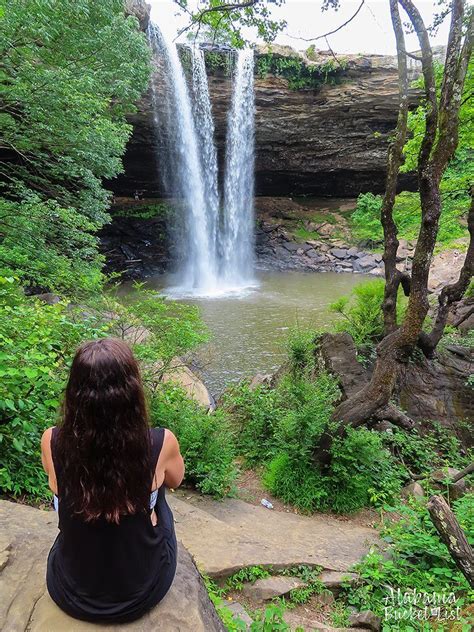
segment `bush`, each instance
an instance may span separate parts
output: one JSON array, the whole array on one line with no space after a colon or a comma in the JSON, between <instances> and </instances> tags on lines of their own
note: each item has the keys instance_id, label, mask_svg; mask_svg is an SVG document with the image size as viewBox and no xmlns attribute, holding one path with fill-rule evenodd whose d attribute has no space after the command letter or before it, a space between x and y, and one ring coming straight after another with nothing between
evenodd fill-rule
<instances>
[{"instance_id":1,"label":"bush","mask_svg":"<svg viewBox=\"0 0 474 632\"><path fill-rule=\"evenodd\" d=\"M263 385L252 391L245 384L235 388L226 398L225 405L235 428L237 450L244 458L247 465L265 464L264 484L274 495L306 512L321 510L333 510L339 512L354 511L370 504L381 504L393 498L400 489L402 477L393 457L383 445L379 435L364 428L356 430L350 429L344 439L335 440L332 447L332 464L327 472L321 473L313 459L313 452L322 434L330 425L334 404L340 395L335 378L323 372L315 376L314 343L316 334L297 331L290 336L289 345L290 357L289 372L273 390Z\"/></svg>"},{"instance_id":2,"label":"bush","mask_svg":"<svg viewBox=\"0 0 474 632\"><path fill-rule=\"evenodd\" d=\"M40 440L42 432L57 421L59 404L68 374L69 365L78 345L85 340L112 335L130 338L132 326L139 334L145 325L149 332L148 337L129 340L137 356L142 359L148 384L153 387L168 360L199 343L204 335L203 327L195 309L168 301L151 292L140 292L122 302L117 299L94 297L90 302L75 306L64 301L54 305L47 305L32 297L26 297L15 278L0 276L0 410L2 421L0 428L0 490L14 496L25 494L37 499L45 498L49 495L46 478L40 461ZM222 477L221 466L201 485L201 489L214 491ZM182 405L183 410L194 405L183 400ZM160 369L155 372L151 367L151 359ZM212 446L205 446L210 459ZM207 421L207 417L203 412L199 418Z\"/></svg>"},{"instance_id":3,"label":"bush","mask_svg":"<svg viewBox=\"0 0 474 632\"><path fill-rule=\"evenodd\" d=\"M392 433L383 433L383 443L391 450L395 457L399 459L415 474L427 475L434 470L447 466L462 469L468 465L473 459L472 450L463 450L460 440L448 429L435 422L424 422L425 429L423 433L407 432L394 427Z\"/></svg>"},{"instance_id":4,"label":"bush","mask_svg":"<svg viewBox=\"0 0 474 632\"><path fill-rule=\"evenodd\" d=\"M0 409L2 420L0 431L0 489L15 496L25 493L37 498L47 498L48 489L40 458L40 440L43 430L55 423L61 394L67 377L68 364L78 345L85 339L92 339L107 335L108 327L94 316L85 314L73 309L67 309L66 304L46 305L33 298L26 298L17 282L12 278L0 277L0 357L1 361L0 380Z\"/></svg>"},{"instance_id":5,"label":"bush","mask_svg":"<svg viewBox=\"0 0 474 632\"><path fill-rule=\"evenodd\" d=\"M211 415L200 405L186 397L185 393L177 386L168 383L158 386L151 395L150 406L152 425L169 428L178 438L186 466L185 480L198 488L201 492L218 497L222 497L230 493L237 473L234 464L234 441L225 415L221 410Z\"/></svg>"},{"instance_id":6,"label":"bush","mask_svg":"<svg viewBox=\"0 0 474 632\"><path fill-rule=\"evenodd\" d=\"M383 231L380 219L380 213L382 202L382 197L371 193L359 194L356 209L351 217L353 232L355 239L383 243ZM455 198L446 196L443 200L443 207L439 224L439 231L437 237L437 243L448 248L453 241L468 235L466 228L461 223L461 217L466 215L469 203L469 195L463 195ZM410 240L417 239L421 223L421 211L419 193L403 192L396 197L393 216L398 229L398 237Z\"/></svg>"},{"instance_id":7,"label":"bush","mask_svg":"<svg viewBox=\"0 0 474 632\"><path fill-rule=\"evenodd\" d=\"M382 307L385 282L379 278L356 286L352 291L351 295L342 297L330 306L330 310L339 314L344 318L334 324L333 330L350 334L358 348L375 345L383 336L384 326ZM406 304L406 300L400 288L397 304L397 320L401 322Z\"/></svg>"},{"instance_id":8,"label":"bush","mask_svg":"<svg viewBox=\"0 0 474 632\"><path fill-rule=\"evenodd\" d=\"M267 487L284 501L294 505L303 511L330 510L340 513L353 512L370 505L378 506L394 499L400 490L402 478L402 473L387 450L383 446L379 435L364 428L356 429L350 428L344 438L334 441L332 448L332 460L329 470L322 475L310 459L298 459L297 454L281 453L270 462L264 478Z\"/></svg>"},{"instance_id":9,"label":"bush","mask_svg":"<svg viewBox=\"0 0 474 632\"><path fill-rule=\"evenodd\" d=\"M438 534L423 503L413 501L408 505L400 505L392 508L400 518L393 522L386 522L381 534L384 540L390 544L390 558L377 551L371 551L354 569L360 574L362 582L357 588L346 589L346 601L360 610L370 609L380 616L384 616L384 609L391 590L399 589L402 593L415 591L433 593L455 593L458 602L453 605L448 605L448 609L465 606L474 595L465 578L457 568L449 552L440 539ZM471 544L474 544L474 494L465 496L453 504L454 511ZM401 630L431 629L415 622L401 622ZM388 621L384 630L391 630L392 622Z\"/></svg>"}]
</instances>

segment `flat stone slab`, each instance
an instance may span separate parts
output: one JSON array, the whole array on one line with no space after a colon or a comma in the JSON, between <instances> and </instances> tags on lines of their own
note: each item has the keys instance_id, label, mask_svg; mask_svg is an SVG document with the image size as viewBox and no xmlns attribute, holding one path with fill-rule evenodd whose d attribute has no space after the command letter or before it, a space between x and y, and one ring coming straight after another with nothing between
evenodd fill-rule
<instances>
[{"instance_id":1,"label":"flat stone slab","mask_svg":"<svg viewBox=\"0 0 474 632\"><path fill-rule=\"evenodd\" d=\"M367 553L371 545L379 541L376 530L347 520L342 521L327 515L302 516L290 513L269 510L263 507L252 505L240 500L228 498L218 502L206 497L181 491L167 496L175 516L177 534L203 571L213 578L226 577L244 567L257 565L278 570L299 565L318 566L325 570L346 572Z\"/></svg>"},{"instance_id":2,"label":"flat stone slab","mask_svg":"<svg viewBox=\"0 0 474 632\"><path fill-rule=\"evenodd\" d=\"M327 589L336 589L340 588L344 584L348 584L352 585L359 579L359 575L357 573L330 571L323 571L319 577L319 580L324 584Z\"/></svg>"},{"instance_id":3,"label":"flat stone slab","mask_svg":"<svg viewBox=\"0 0 474 632\"><path fill-rule=\"evenodd\" d=\"M49 597L45 584L45 577L47 554L57 534L57 515L51 511L43 511L30 507L0 500L0 531L2 538L0 545L10 552L7 561L0 573L0 629L4 632L110 632L121 629L130 632L148 632L152 630L163 632L191 631L195 632L224 632L224 627L209 599L206 589L188 552L180 544L176 577L170 590L162 602L142 618L135 622L118 626L98 625L76 620L63 613Z\"/></svg>"},{"instance_id":4,"label":"flat stone slab","mask_svg":"<svg viewBox=\"0 0 474 632\"><path fill-rule=\"evenodd\" d=\"M259 602L270 600L276 597L285 596L293 590L305 586L305 582L293 577L281 576L274 576L266 578L259 579L252 583L245 583L241 592L248 598L254 601Z\"/></svg>"}]
</instances>

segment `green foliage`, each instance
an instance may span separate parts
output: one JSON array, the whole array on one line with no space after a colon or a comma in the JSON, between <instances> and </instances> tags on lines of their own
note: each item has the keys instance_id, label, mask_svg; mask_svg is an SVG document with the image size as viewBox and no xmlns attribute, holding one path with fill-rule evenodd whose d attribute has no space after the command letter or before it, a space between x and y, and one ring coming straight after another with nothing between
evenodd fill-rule
<instances>
[{"instance_id":1,"label":"green foliage","mask_svg":"<svg viewBox=\"0 0 474 632\"><path fill-rule=\"evenodd\" d=\"M382 196L365 193L358 196L356 209L351 217L353 233L357 240L367 240L377 243L383 242L383 231L380 219L380 213L382 202ZM439 231L437 237L438 246L451 247L457 239L467 236L467 228L461 223L462 217L466 215L469 203L469 197L461 196L454 202L452 198L443 197L443 208L439 224ZM398 231L398 237L403 239L412 240L418 237L421 221L421 211L419 193L403 192L396 197L393 215Z\"/></svg>"},{"instance_id":2,"label":"green foliage","mask_svg":"<svg viewBox=\"0 0 474 632\"><path fill-rule=\"evenodd\" d=\"M307 89L316 89L325 84L333 85L339 83L346 65L343 59L339 64L332 59L330 59L320 64L308 64L302 59L298 57L283 57L270 52L259 56L257 60L256 69L258 76L265 77L270 74L286 79L290 88L294 90Z\"/></svg>"},{"instance_id":3,"label":"green foliage","mask_svg":"<svg viewBox=\"0 0 474 632\"><path fill-rule=\"evenodd\" d=\"M455 241L467 236L466 218L470 202L470 189L474 180L474 163L472 156L474 141L474 108L472 94L474 87L474 63L471 59L466 78L460 111L459 142L456 153L443 175L440 186L442 202L442 208L437 239L437 246L448 247L460 246ZM380 220L381 197L366 193L359 196L356 210L352 216L353 231L357 239L381 242L383 238L383 232ZM417 239L420 227L421 219L420 197L418 193L403 192L397 196L394 209L394 218L400 238L409 239ZM418 108L409 113L408 125L411 135L404 148L405 162L401 170L403 172L415 171L417 167L419 151L425 128L426 103L422 102ZM436 78L438 89L438 97L444 70L439 63L436 67ZM423 84L422 78L415 82L416 87L421 88Z\"/></svg>"},{"instance_id":4,"label":"green foliage","mask_svg":"<svg viewBox=\"0 0 474 632\"><path fill-rule=\"evenodd\" d=\"M242 590L244 583L253 583L259 579L270 577L270 572L261 566L249 566L241 569L229 577L226 582L224 590L227 592L230 590Z\"/></svg>"},{"instance_id":5,"label":"green foliage","mask_svg":"<svg viewBox=\"0 0 474 632\"><path fill-rule=\"evenodd\" d=\"M214 606L218 615L222 621L227 631L232 632L245 631L247 628L246 624L237 615L233 615L230 609L225 606L225 603L222 597L223 591L219 586L206 575L201 574L210 599Z\"/></svg>"},{"instance_id":6,"label":"green foliage","mask_svg":"<svg viewBox=\"0 0 474 632\"><path fill-rule=\"evenodd\" d=\"M25 297L13 278L0 277L0 356L1 360L0 381L0 409L2 420L0 431L0 489L15 496L25 493L35 498L45 498L47 494L47 485L40 458L40 437L45 428L55 424L60 399L67 375L68 364L77 346L85 339L101 337L107 334L108 327L93 315L83 313L77 309L68 309L64 303L48 306L34 299Z\"/></svg>"},{"instance_id":7,"label":"green foliage","mask_svg":"<svg viewBox=\"0 0 474 632\"><path fill-rule=\"evenodd\" d=\"M389 448L396 458L403 462L414 474L427 475L434 470L447 466L462 469L472 462L474 456L471 451L463 449L460 440L448 429L435 422L424 422L424 429L422 434L415 432L408 433L395 427L391 433L383 433L383 443Z\"/></svg>"},{"instance_id":8,"label":"green foliage","mask_svg":"<svg viewBox=\"0 0 474 632\"><path fill-rule=\"evenodd\" d=\"M111 322L113 335L127 340L132 346L137 357L145 362L145 376L151 385L160 380L164 370L168 369L172 359L194 349L208 339L208 331L200 317L198 308L171 300L151 290L145 290L142 283L136 283L132 292L122 293L119 286L112 288L105 294L90 300L90 304L100 313L108 315Z\"/></svg>"},{"instance_id":9,"label":"green foliage","mask_svg":"<svg viewBox=\"0 0 474 632\"><path fill-rule=\"evenodd\" d=\"M166 427L173 431L179 440L181 451L186 464L186 482L195 486L202 492L219 498L231 493L237 473L234 464L234 447L233 438L225 415L219 410L211 415L202 407L188 398L180 388L172 384L162 384L152 392L150 402L150 411L153 425Z\"/></svg>"},{"instance_id":10,"label":"green foliage","mask_svg":"<svg viewBox=\"0 0 474 632\"><path fill-rule=\"evenodd\" d=\"M250 627L250 632L274 632L278 631L285 632L290 632L290 628L283 618L284 612L284 608L280 605L273 604L267 606L263 611L258 612L256 618Z\"/></svg>"},{"instance_id":11,"label":"green foliage","mask_svg":"<svg viewBox=\"0 0 474 632\"><path fill-rule=\"evenodd\" d=\"M258 38L270 43L287 23L283 20L274 20L271 16L271 10L266 3L250 3L240 6L236 4L229 9L229 3L222 0L210 0L203 7L191 12L187 0L176 0L177 4L184 9L189 18L192 29L188 31L188 38L195 42L197 36L203 36L208 42L228 44L235 48L242 48L246 42L242 29L247 28L254 29ZM274 0L273 5L280 5L283 0ZM223 6L225 10L220 10Z\"/></svg>"},{"instance_id":12,"label":"green foliage","mask_svg":"<svg viewBox=\"0 0 474 632\"><path fill-rule=\"evenodd\" d=\"M469 192L474 180L474 166L472 158L474 143L474 106L472 96L474 88L474 60L471 58L466 76L459 115L459 141L455 156L446 169L441 182L441 190L444 204L454 207L466 207L469 201ZM419 151L425 128L426 103L423 99L418 108L409 113L408 125L411 135L404 148L405 162L402 171L406 172L417 169ZM438 100L440 95L440 89L444 73L444 67L438 63L435 67ZM423 77L415 82L416 87L423 88Z\"/></svg>"},{"instance_id":13,"label":"green foliage","mask_svg":"<svg viewBox=\"0 0 474 632\"><path fill-rule=\"evenodd\" d=\"M144 204L130 205L118 208L114 208L111 212L112 217L123 217L141 219L151 219L160 216L165 217L172 213L171 207L166 203L156 203L154 204Z\"/></svg>"},{"instance_id":14,"label":"green foliage","mask_svg":"<svg viewBox=\"0 0 474 632\"><path fill-rule=\"evenodd\" d=\"M377 551L371 551L355 569L361 576L361 584L355 588L346 589L347 602L361 610L369 609L384 617L384 608L391 589L405 593L414 591L443 594L455 593L458 602L452 608L466 606L474 595L469 588L467 581L457 568L447 548L441 541L424 504L413 500L409 505L400 505L393 508L398 516L396 520L386 523L381 534L386 543L390 545L390 558ZM474 544L474 495L468 494L453 504L455 514L466 534L471 545ZM423 622L402 622L401 630L432 629L422 627ZM383 630L391 630L392 622L388 621Z\"/></svg>"},{"instance_id":15,"label":"green foliage","mask_svg":"<svg viewBox=\"0 0 474 632\"><path fill-rule=\"evenodd\" d=\"M332 463L328 472L322 475L310 460L305 461L290 453L281 453L270 462L264 481L272 492L286 502L290 503L307 512L319 510L331 510L342 513L356 511L365 506L380 505L393 499L401 489L402 473L383 446L379 435L364 428L356 430L350 428L345 439L336 439L332 448Z\"/></svg>"},{"instance_id":16,"label":"green foliage","mask_svg":"<svg viewBox=\"0 0 474 632\"><path fill-rule=\"evenodd\" d=\"M119 0L96 2L89 0L0 0L0 56L2 60L0 75L0 99L3 107L0 116L1 139L0 147L6 159L2 165L4 199L0 211L0 259L2 266L27 283L72 292L76 287L89 290L99 282L101 263L94 234L108 219L109 194L102 188L102 179L115 177L122 169L121 158L131 131L125 117L146 87L149 76L149 51L144 34L139 32L137 19L124 16L123 2Z\"/></svg>"},{"instance_id":17,"label":"green foliage","mask_svg":"<svg viewBox=\"0 0 474 632\"><path fill-rule=\"evenodd\" d=\"M234 63L233 65L233 57L227 52L210 51L206 50L204 54L206 69L210 74L222 73L226 76L231 76Z\"/></svg>"},{"instance_id":18,"label":"green foliage","mask_svg":"<svg viewBox=\"0 0 474 632\"><path fill-rule=\"evenodd\" d=\"M332 448L332 462L329 471L322 473L313 461L313 452L323 432L332 428L331 417L339 392L335 378L323 372L319 372L314 360L315 332L305 334L297 331L289 338L289 373L272 389L267 386L261 386L251 391L246 385L240 385L227 395L225 405L236 433L237 452L243 456L248 465L265 464L264 484L272 493L303 511L332 510L340 512L353 511L371 504L379 505L391 500L401 488L402 474L390 453L383 445L379 435L364 428L350 430L343 439L335 439Z\"/></svg>"},{"instance_id":19,"label":"green foliage","mask_svg":"<svg viewBox=\"0 0 474 632\"><path fill-rule=\"evenodd\" d=\"M351 296L343 296L330 306L330 310L339 314L344 318L334 324L335 331L346 332L351 335L356 346L360 348L374 345L382 338L384 329L382 306L384 295L384 280L376 279L356 286L352 291ZM403 316L406 302L400 291L397 304L397 315L399 322Z\"/></svg>"},{"instance_id":20,"label":"green foliage","mask_svg":"<svg viewBox=\"0 0 474 632\"><path fill-rule=\"evenodd\" d=\"M0 490L15 496L26 494L33 498L45 498L48 494L45 476L40 461L40 438L43 430L56 423L62 392L66 382L70 362L78 345L85 340L113 335L126 338L144 364L146 377L155 399L160 388L158 378L171 358L191 348L202 339L200 324L195 309L166 300L151 292L144 292L133 300L119 297L94 298L85 303L75 306L64 301L52 306L46 305L33 297L26 297L15 278L0 277L0 412L2 419L0 431ZM222 480L226 455L230 464L232 458L228 448L226 453L215 455L217 464L201 487L205 491L215 491ZM211 418L199 411L194 418L208 424L207 437L224 436L218 432L210 433ZM220 445L205 445L204 458L214 459L213 450L225 449ZM180 410L184 414L188 405L188 419L194 405L181 395ZM143 325L148 329L148 337L134 335L143 332ZM197 475L205 476L205 465L201 465ZM163 387L162 401L166 398L167 388ZM177 413L171 406L169 417Z\"/></svg>"},{"instance_id":21,"label":"green foliage","mask_svg":"<svg viewBox=\"0 0 474 632\"><path fill-rule=\"evenodd\" d=\"M302 224L294 231L293 235L296 239L303 242L309 240L316 240L320 237L318 232L309 230Z\"/></svg>"}]
</instances>

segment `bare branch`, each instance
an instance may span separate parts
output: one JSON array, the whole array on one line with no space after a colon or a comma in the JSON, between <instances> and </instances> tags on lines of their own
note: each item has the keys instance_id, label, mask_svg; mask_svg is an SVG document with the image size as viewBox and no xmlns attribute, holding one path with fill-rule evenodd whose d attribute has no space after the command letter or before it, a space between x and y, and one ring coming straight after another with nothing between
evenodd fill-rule
<instances>
[{"instance_id":1,"label":"bare branch","mask_svg":"<svg viewBox=\"0 0 474 632\"><path fill-rule=\"evenodd\" d=\"M287 35L292 39L298 40L305 41L309 42L327 38L327 37L336 33L341 30L351 22L355 19L361 10L365 3L365 0L362 0L358 8L354 14L345 22L335 29L333 30L318 36L310 38L306 38L302 37Z\"/></svg>"},{"instance_id":2,"label":"bare branch","mask_svg":"<svg viewBox=\"0 0 474 632\"><path fill-rule=\"evenodd\" d=\"M184 33L197 24L201 25L205 16L211 13L230 13L237 10L249 8L256 5L261 0L246 0L246 1L228 4L217 5L200 11L196 14L190 12L185 3L179 0L176 0L181 9L185 11L191 18L191 22L177 32L175 39L179 38Z\"/></svg>"}]
</instances>

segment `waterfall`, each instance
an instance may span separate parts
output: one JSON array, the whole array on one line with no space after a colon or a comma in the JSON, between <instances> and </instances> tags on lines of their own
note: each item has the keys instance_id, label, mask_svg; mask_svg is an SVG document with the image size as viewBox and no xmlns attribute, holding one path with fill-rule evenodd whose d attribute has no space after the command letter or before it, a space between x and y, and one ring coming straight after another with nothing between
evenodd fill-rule
<instances>
[{"instance_id":1,"label":"waterfall","mask_svg":"<svg viewBox=\"0 0 474 632\"><path fill-rule=\"evenodd\" d=\"M177 255L177 285L169 291L175 294L212 295L238 290L252 283L253 255L253 145L254 126L253 73L253 51L240 51L237 55L232 101L228 121L224 191L222 209L218 183L218 164L214 136L214 125L203 51L197 46L187 47L185 61L190 67L191 76L188 83L175 43L167 39L155 24L149 24L148 36L155 54L156 71L159 75L159 91L152 81L152 94L155 125L159 139L159 153L160 171L167 194L178 200L175 227L175 251Z\"/></svg>"},{"instance_id":2,"label":"waterfall","mask_svg":"<svg viewBox=\"0 0 474 632\"><path fill-rule=\"evenodd\" d=\"M214 127L203 51L197 45L191 48L192 64L193 99L195 120L199 141L201 157L201 166L204 182L207 207L207 224L209 240L209 257L214 263L214 268L218 267L217 258L219 210L220 203L218 185L218 170L217 153L214 141Z\"/></svg>"},{"instance_id":3,"label":"waterfall","mask_svg":"<svg viewBox=\"0 0 474 632\"><path fill-rule=\"evenodd\" d=\"M225 174L224 191L224 205L225 213L223 219L222 251L223 255L222 270L223 278L229 282L244 284L250 282L252 278L254 259L254 238L253 234L254 214L253 210L254 182L254 61L253 50L246 49L238 51L234 90L228 118Z\"/></svg>"}]
</instances>

